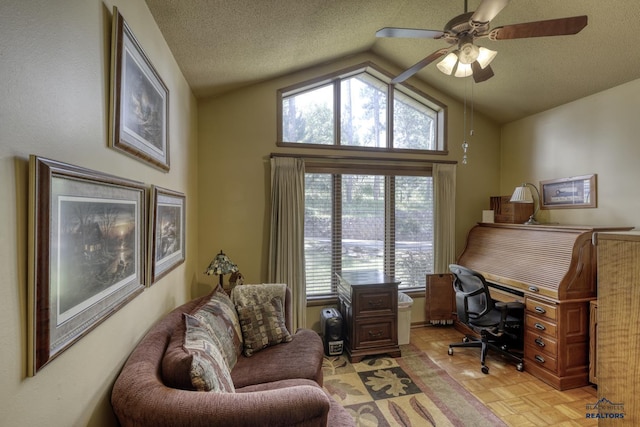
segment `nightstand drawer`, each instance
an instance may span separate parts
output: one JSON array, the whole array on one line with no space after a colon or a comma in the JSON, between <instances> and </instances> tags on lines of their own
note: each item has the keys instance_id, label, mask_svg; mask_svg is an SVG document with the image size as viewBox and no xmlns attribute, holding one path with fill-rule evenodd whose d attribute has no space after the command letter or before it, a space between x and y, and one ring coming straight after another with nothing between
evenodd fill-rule
<instances>
[{"instance_id":1,"label":"nightstand drawer","mask_svg":"<svg viewBox=\"0 0 640 427\"><path fill-rule=\"evenodd\" d=\"M543 318L537 316L533 316L527 313L525 316L525 325L527 330L535 331L540 334L545 334L555 338L557 335L557 326L556 322L550 321Z\"/></svg>"},{"instance_id":2,"label":"nightstand drawer","mask_svg":"<svg viewBox=\"0 0 640 427\"><path fill-rule=\"evenodd\" d=\"M382 319L374 321L360 322L356 327L356 348L373 347L384 345L397 345L397 322L392 318Z\"/></svg>"},{"instance_id":3,"label":"nightstand drawer","mask_svg":"<svg viewBox=\"0 0 640 427\"><path fill-rule=\"evenodd\" d=\"M377 315L389 315L394 313L394 308L392 304L393 299L390 291L386 289L381 289L380 291L370 292L359 292L354 296L357 300L353 307L357 307L354 315L358 318L362 316Z\"/></svg>"},{"instance_id":4,"label":"nightstand drawer","mask_svg":"<svg viewBox=\"0 0 640 427\"><path fill-rule=\"evenodd\" d=\"M546 318L553 320L557 320L557 308L555 305L544 302L530 298L527 298L525 303L527 312Z\"/></svg>"},{"instance_id":5,"label":"nightstand drawer","mask_svg":"<svg viewBox=\"0 0 640 427\"><path fill-rule=\"evenodd\" d=\"M527 329L525 333L524 346L530 346L548 354L554 357L557 357L557 341L544 334L537 333L537 331Z\"/></svg>"}]
</instances>

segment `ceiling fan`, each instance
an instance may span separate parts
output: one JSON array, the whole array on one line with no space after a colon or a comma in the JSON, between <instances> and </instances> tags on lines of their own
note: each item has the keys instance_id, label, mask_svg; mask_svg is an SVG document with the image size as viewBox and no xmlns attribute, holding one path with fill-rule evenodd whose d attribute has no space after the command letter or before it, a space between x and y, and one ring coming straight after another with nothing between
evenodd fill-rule
<instances>
[{"instance_id":1,"label":"ceiling fan","mask_svg":"<svg viewBox=\"0 0 640 427\"><path fill-rule=\"evenodd\" d=\"M376 31L376 37L442 39L452 45L435 51L393 79L391 83L401 83L428 65L441 57L447 55L437 66L443 73L460 77L466 77L472 75L476 83L484 81L495 75L489 64L498 52L474 45L474 40L487 37L491 41L524 38L578 34L588 23L586 15L502 26L490 29L491 20L508 4L510 0L482 0L475 12L467 12L467 0L465 0L465 13L455 17L448 22L442 31L435 30L386 27Z\"/></svg>"}]
</instances>

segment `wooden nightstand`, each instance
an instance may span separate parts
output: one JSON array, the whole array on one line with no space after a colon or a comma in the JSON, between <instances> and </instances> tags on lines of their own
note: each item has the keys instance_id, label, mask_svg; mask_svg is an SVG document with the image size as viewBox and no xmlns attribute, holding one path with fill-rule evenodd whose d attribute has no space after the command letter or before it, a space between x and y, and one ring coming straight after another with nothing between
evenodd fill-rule
<instances>
[{"instance_id":1,"label":"wooden nightstand","mask_svg":"<svg viewBox=\"0 0 640 427\"><path fill-rule=\"evenodd\" d=\"M380 354L388 354L392 357L400 357L401 353L398 343L398 326L397 322L398 298L398 286L400 282L379 272L371 271L364 272L346 272L339 276L338 292L339 296L339 309L343 317L345 326L345 349L350 361L354 363L359 361L366 356Z\"/></svg>"}]
</instances>

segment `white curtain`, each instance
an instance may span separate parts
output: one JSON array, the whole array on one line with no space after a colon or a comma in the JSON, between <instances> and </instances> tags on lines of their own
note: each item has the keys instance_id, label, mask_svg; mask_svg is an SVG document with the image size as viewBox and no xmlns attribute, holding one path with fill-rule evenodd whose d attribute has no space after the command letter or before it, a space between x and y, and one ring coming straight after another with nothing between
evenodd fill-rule
<instances>
[{"instance_id":1,"label":"white curtain","mask_svg":"<svg viewBox=\"0 0 640 427\"><path fill-rule=\"evenodd\" d=\"M433 167L434 201L435 208L434 217L435 228L434 237L435 256L434 265L434 274L449 273L448 265L455 262L455 209L456 187L456 164L445 164L435 163Z\"/></svg>"},{"instance_id":2,"label":"white curtain","mask_svg":"<svg viewBox=\"0 0 640 427\"><path fill-rule=\"evenodd\" d=\"M297 328L306 326L306 298L304 262L304 205L305 195L304 191L305 175L304 160L295 158L275 157L271 159L271 211L268 280L273 283L286 283L292 291L292 317L293 333Z\"/></svg>"}]
</instances>

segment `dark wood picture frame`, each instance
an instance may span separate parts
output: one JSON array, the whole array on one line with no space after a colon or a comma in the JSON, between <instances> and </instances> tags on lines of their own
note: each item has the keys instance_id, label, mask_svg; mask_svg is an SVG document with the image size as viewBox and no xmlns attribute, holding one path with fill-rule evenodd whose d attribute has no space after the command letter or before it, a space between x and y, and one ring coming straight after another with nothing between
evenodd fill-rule
<instances>
[{"instance_id":1,"label":"dark wood picture frame","mask_svg":"<svg viewBox=\"0 0 640 427\"><path fill-rule=\"evenodd\" d=\"M558 179L546 180L540 182L541 195L540 205L542 209L581 208L593 208L597 207L597 185L596 174L584 175Z\"/></svg>"},{"instance_id":2,"label":"dark wood picture frame","mask_svg":"<svg viewBox=\"0 0 640 427\"><path fill-rule=\"evenodd\" d=\"M111 58L110 130L109 146L132 156L164 171L170 170L169 148L169 91L115 5L113 11Z\"/></svg>"},{"instance_id":3,"label":"dark wood picture frame","mask_svg":"<svg viewBox=\"0 0 640 427\"><path fill-rule=\"evenodd\" d=\"M146 266L147 192L145 184L32 155L30 159L29 234L29 277L28 300L29 346L28 375L34 375L52 360L144 290Z\"/></svg>"},{"instance_id":4,"label":"dark wood picture frame","mask_svg":"<svg viewBox=\"0 0 640 427\"><path fill-rule=\"evenodd\" d=\"M182 193L153 185L151 198L150 231L150 261L149 286L184 262L185 258L186 226L186 196Z\"/></svg>"}]
</instances>

